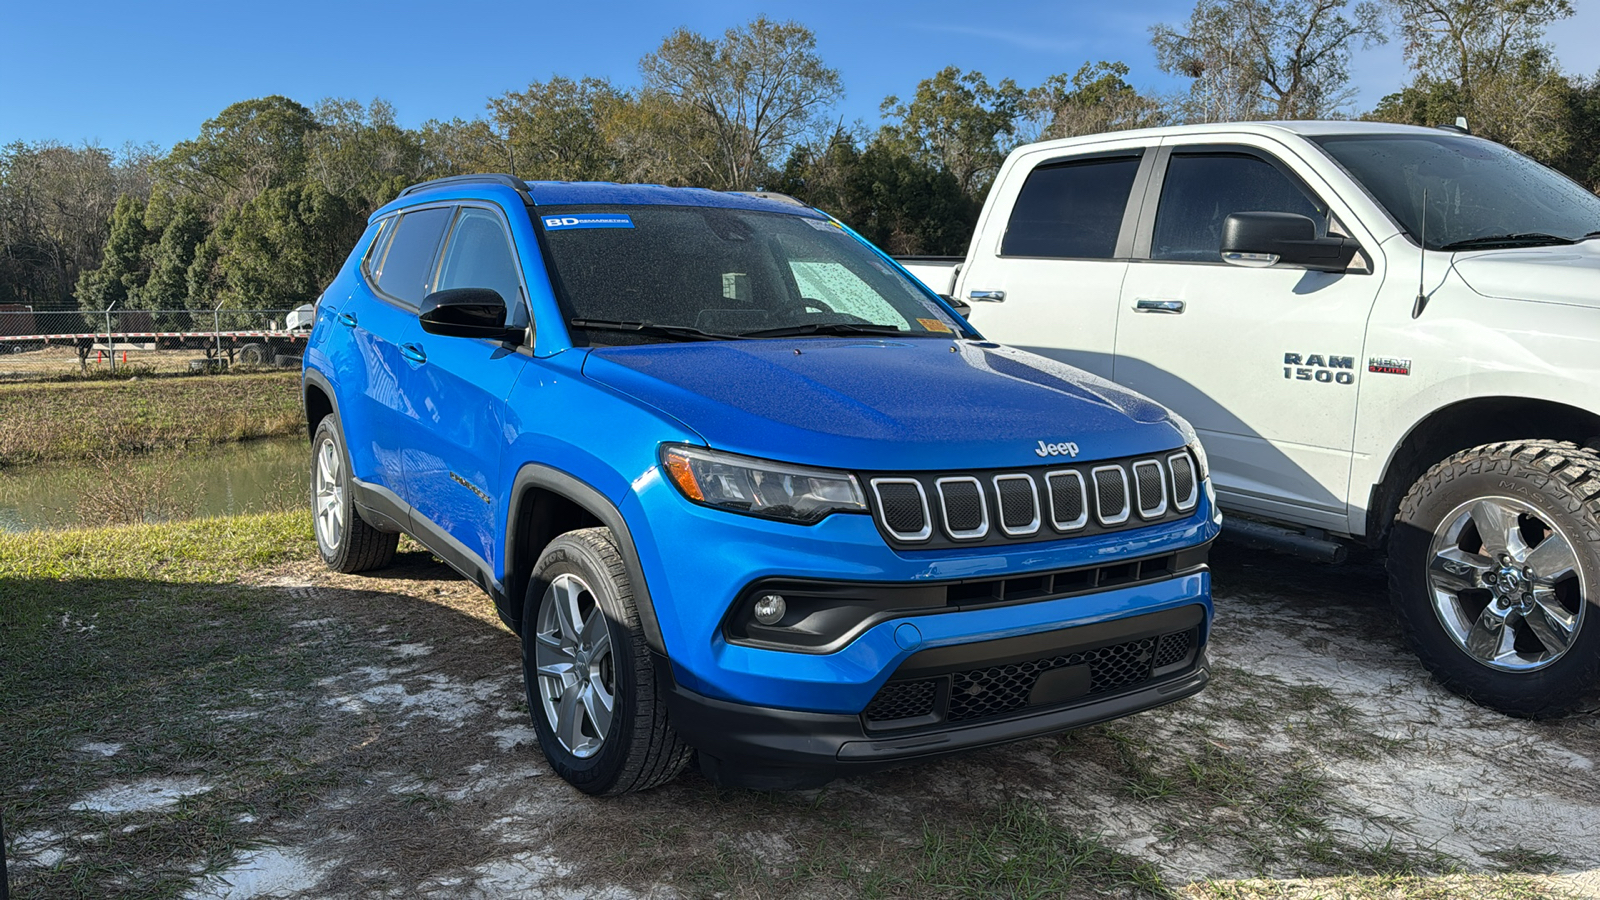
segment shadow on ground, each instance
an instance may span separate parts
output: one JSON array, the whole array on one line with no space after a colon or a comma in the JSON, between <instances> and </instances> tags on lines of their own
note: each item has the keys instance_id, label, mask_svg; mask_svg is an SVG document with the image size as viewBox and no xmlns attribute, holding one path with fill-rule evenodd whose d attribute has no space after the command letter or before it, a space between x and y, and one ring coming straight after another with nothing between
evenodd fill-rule
<instances>
[{"instance_id":1,"label":"shadow on ground","mask_svg":"<svg viewBox=\"0 0 1600 900\"><path fill-rule=\"evenodd\" d=\"M692 772L649 794L599 801L576 793L547 770L528 722L515 638L499 624L486 596L423 553L403 554L381 578L337 576L304 562L256 573L242 586L58 581L8 587L43 595L48 614L28 630L0 634L15 665L0 683L8 745L0 786L17 896L375 897L638 896L1286 896L1295 886L1230 883L1250 877L1333 879L1363 898L1388 885L1414 886L1416 896L1572 896L1584 882L1556 877L1600 868L1600 795L1594 772L1600 741L1593 711L1552 724L1509 720L1449 696L1429 682L1390 622L1381 570L1367 566L1320 567L1226 546L1216 552L1215 684L1198 698L1120 722L788 794L720 791Z\"/></svg>"}]
</instances>

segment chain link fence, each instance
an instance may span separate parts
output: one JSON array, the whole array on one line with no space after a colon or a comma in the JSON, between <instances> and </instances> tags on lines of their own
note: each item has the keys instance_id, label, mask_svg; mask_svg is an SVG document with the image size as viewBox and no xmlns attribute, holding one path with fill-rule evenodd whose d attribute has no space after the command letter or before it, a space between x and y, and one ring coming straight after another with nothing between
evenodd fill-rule
<instances>
[{"instance_id":1,"label":"chain link fence","mask_svg":"<svg viewBox=\"0 0 1600 900\"><path fill-rule=\"evenodd\" d=\"M24 306L0 305L0 381L32 380L146 373L215 372L237 367L298 366L312 322L312 306L291 309L142 310L113 308L101 311L37 311Z\"/></svg>"}]
</instances>

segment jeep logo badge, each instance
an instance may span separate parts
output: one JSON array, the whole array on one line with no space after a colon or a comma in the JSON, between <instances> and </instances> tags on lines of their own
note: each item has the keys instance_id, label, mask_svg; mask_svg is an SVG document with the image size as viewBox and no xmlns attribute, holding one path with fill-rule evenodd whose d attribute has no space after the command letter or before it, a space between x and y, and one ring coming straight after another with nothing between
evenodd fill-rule
<instances>
[{"instance_id":1,"label":"jeep logo badge","mask_svg":"<svg viewBox=\"0 0 1600 900\"><path fill-rule=\"evenodd\" d=\"M1048 444L1040 440L1034 451L1039 457L1044 457L1064 455L1075 458L1079 452L1078 444L1072 442L1054 443Z\"/></svg>"}]
</instances>

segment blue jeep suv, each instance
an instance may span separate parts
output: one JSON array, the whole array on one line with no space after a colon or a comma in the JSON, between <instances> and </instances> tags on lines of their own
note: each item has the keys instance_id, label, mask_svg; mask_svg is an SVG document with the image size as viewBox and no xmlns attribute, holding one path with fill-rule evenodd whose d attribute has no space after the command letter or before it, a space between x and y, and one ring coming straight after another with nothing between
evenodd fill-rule
<instances>
[{"instance_id":1,"label":"blue jeep suv","mask_svg":"<svg viewBox=\"0 0 1600 900\"><path fill-rule=\"evenodd\" d=\"M584 792L615 795L671 780L697 752L702 771L721 784L782 788L820 783L840 774L1040 735L1137 712L1199 692L1209 676L1204 650L1211 616L1207 551L1219 528L1204 456L1188 424L1154 403L1073 368L983 340L952 307L835 219L782 196L604 183L533 183L490 174L416 184L377 212L319 305L303 368L317 542L328 565L345 573L384 566L404 531L484 589L521 643L528 702L539 741L554 770Z\"/></svg>"}]
</instances>

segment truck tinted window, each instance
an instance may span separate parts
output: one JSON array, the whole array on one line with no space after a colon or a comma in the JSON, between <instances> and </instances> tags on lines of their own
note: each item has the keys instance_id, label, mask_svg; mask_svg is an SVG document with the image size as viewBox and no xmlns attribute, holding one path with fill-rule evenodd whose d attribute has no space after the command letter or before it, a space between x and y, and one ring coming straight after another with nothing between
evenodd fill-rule
<instances>
[{"instance_id":1,"label":"truck tinted window","mask_svg":"<svg viewBox=\"0 0 1600 900\"><path fill-rule=\"evenodd\" d=\"M1319 236L1327 234L1327 208L1314 201L1282 171L1262 158L1245 154L1174 154L1169 162L1157 212L1151 252L1152 259L1221 262L1222 229L1227 216L1240 212L1284 212L1305 215L1317 222Z\"/></svg>"},{"instance_id":2,"label":"truck tinted window","mask_svg":"<svg viewBox=\"0 0 1600 900\"><path fill-rule=\"evenodd\" d=\"M446 207L420 210L403 215L397 224L377 274L377 284L384 293L411 304L419 305L423 297L427 275L431 272L440 238L449 222L453 209Z\"/></svg>"},{"instance_id":3,"label":"truck tinted window","mask_svg":"<svg viewBox=\"0 0 1600 900\"><path fill-rule=\"evenodd\" d=\"M1046 164L1029 173L1016 202L1001 245L1002 256L1096 259L1112 259L1133 182L1139 166L1138 156L1104 159L1062 164Z\"/></svg>"},{"instance_id":4,"label":"truck tinted window","mask_svg":"<svg viewBox=\"0 0 1600 900\"><path fill-rule=\"evenodd\" d=\"M1441 132L1318 137L1314 139L1387 210L1415 242L1425 237L1428 249L1441 249L1463 242L1476 242L1486 250L1504 235L1506 247L1537 241L1528 235L1544 235L1577 242L1600 228L1600 198L1564 176L1508 148L1484 139ZM1425 230L1423 201L1427 200Z\"/></svg>"}]
</instances>

